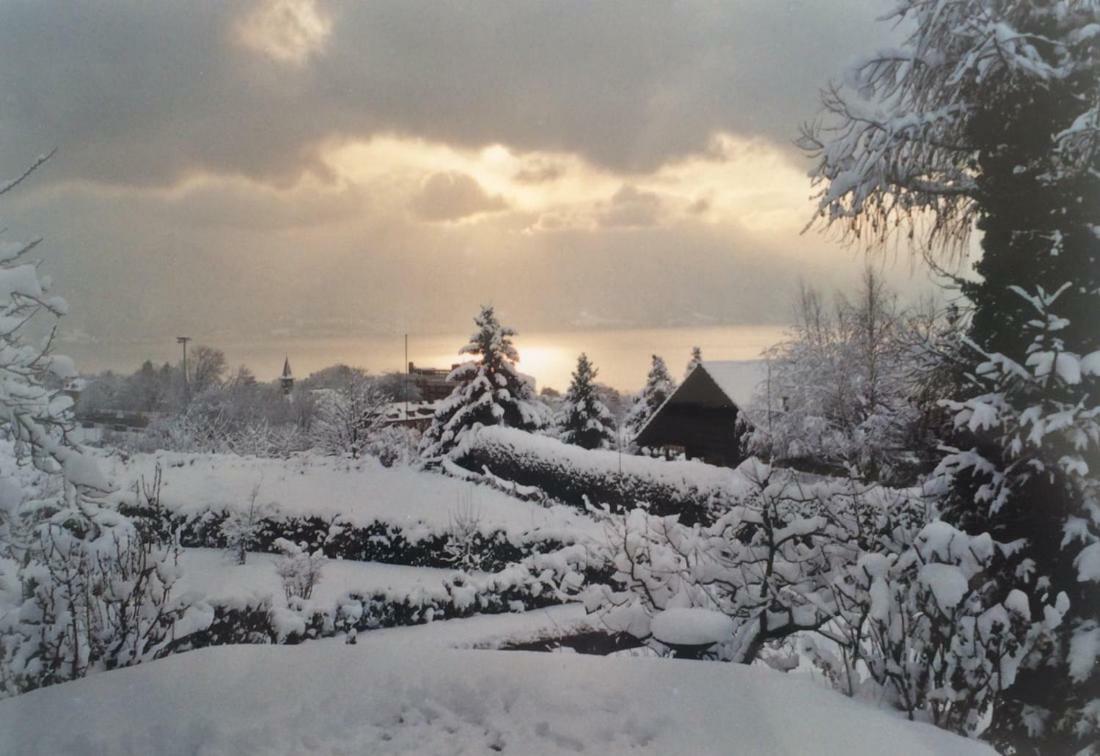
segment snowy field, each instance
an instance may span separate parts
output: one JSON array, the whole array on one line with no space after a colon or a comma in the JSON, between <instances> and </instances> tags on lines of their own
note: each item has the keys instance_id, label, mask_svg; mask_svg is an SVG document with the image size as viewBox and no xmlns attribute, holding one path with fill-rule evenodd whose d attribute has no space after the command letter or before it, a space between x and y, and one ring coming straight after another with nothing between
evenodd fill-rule
<instances>
[{"instance_id":1,"label":"snowy field","mask_svg":"<svg viewBox=\"0 0 1100 756\"><path fill-rule=\"evenodd\" d=\"M305 455L287 460L253 458L232 455L161 452L135 455L125 464L115 456L100 463L121 496L127 496L138 479L151 480L158 461L163 469L162 504L176 513L197 513L207 509L220 510L247 507L254 488L258 486L257 503L276 505L283 516L318 516L326 519L338 515L351 524L364 525L377 521L401 526L408 534L436 532L449 526L455 513L471 508L478 515L483 533L502 528L511 537L537 530L548 538L557 534L601 536L602 528L577 510L562 506L547 507L521 500L495 490L440 475L404 467L384 468L374 459L363 459L354 464L325 457Z\"/></svg>"},{"instance_id":2,"label":"snowy field","mask_svg":"<svg viewBox=\"0 0 1100 756\"><path fill-rule=\"evenodd\" d=\"M334 640L294 646L227 646L191 652L0 701L0 752L24 754L386 754L583 753L606 754L990 754L988 747L856 702L800 679L759 667L647 658L457 649L446 647L483 645L503 635L521 637L579 621L580 609L563 606L554 610L447 622L367 633L353 647Z\"/></svg>"}]
</instances>

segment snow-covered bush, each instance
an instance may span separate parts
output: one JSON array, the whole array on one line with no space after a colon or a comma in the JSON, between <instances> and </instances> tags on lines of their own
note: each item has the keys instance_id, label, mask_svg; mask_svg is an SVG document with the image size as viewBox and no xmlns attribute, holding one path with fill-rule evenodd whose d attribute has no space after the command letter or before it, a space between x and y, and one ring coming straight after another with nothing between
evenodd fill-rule
<instances>
[{"instance_id":1,"label":"snow-covered bush","mask_svg":"<svg viewBox=\"0 0 1100 756\"><path fill-rule=\"evenodd\" d=\"M225 549L235 560L238 565L246 564L247 553L258 544L260 535L268 521L277 516L277 511L273 504L258 501L260 485L258 482L252 489L247 506L230 510L220 526L220 533L225 542Z\"/></svg>"},{"instance_id":2,"label":"snow-covered bush","mask_svg":"<svg viewBox=\"0 0 1100 756\"><path fill-rule=\"evenodd\" d=\"M283 538L276 540L276 545L282 553L275 563L276 571L282 582L287 601L302 600L309 600L316 585L320 580L323 567L326 560L319 549L311 552L303 545L298 544Z\"/></svg>"},{"instance_id":3,"label":"snow-covered bush","mask_svg":"<svg viewBox=\"0 0 1100 756\"><path fill-rule=\"evenodd\" d=\"M480 569L482 565L479 548L481 539L481 516L471 492L466 492L457 503L451 514L445 553L451 564L459 569Z\"/></svg>"},{"instance_id":4,"label":"snow-covered bush","mask_svg":"<svg viewBox=\"0 0 1100 756\"><path fill-rule=\"evenodd\" d=\"M656 517L639 508L628 513L620 524L612 524L612 561L615 571L611 583L590 588L585 602L613 630L649 640L651 617L667 609L695 607L723 612L734 620L733 636L716 650L719 658L748 663L759 657L765 644L804 631L816 630L837 616L832 581L876 543L871 533L890 532L889 521L904 519L924 520L927 506L918 499L856 488L852 482L830 481L808 484L790 470L774 469L754 458L742 463L738 473L751 484L728 503L728 510L710 525L685 526L672 517Z\"/></svg>"},{"instance_id":5,"label":"snow-covered bush","mask_svg":"<svg viewBox=\"0 0 1100 756\"><path fill-rule=\"evenodd\" d=\"M384 467L405 466L413 464L418 458L418 448L421 434L417 429L395 425L388 425L371 434L368 439L366 449L367 453L376 458Z\"/></svg>"},{"instance_id":6,"label":"snow-covered bush","mask_svg":"<svg viewBox=\"0 0 1100 756\"><path fill-rule=\"evenodd\" d=\"M71 359L49 353L53 333L40 345L23 341L27 326L39 316L60 316L67 310L63 300L48 295L48 282L39 277L36 265L24 257L38 242L0 244L0 421L0 453L6 457L0 469L24 470L0 487L0 694L8 695L82 676L93 670L140 662L161 653L178 628L186 631L188 622L201 623L203 617L174 595L177 549L161 545L153 532L144 531L101 500L108 487L96 463L71 440L71 399L46 385L47 376L62 380L77 376ZM21 178L0 185L0 196L14 187L47 158L42 156Z\"/></svg>"},{"instance_id":7,"label":"snow-covered bush","mask_svg":"<svg viewBox=\"0 0 1100 756\"><path fill-rule=\"evenodd\" d=\"M970 536L939 520L924 527L909 548L899 553L867 553L832 583L838 618L821 629L820 636L831 643L816 643L810 635L805 648L842 691L888 702L909 715L967 735L976 735L987 721L998 692L1012 684L1021 661L1034 648L1047 642L1065 607L1051 607L1040 622L1032 622L1027 595L1017 588L1002 596L995 578L996 564L1012 551L996 544L988 534Z\"/></svg>"},{"instance_id":8,"label":"snow-covered bush","mask_svg":"<svg viewBox=\"0 0 1100 756\"><path fill-rule=\"evenodd\" d=\"M478 329L460 351L475 358L460 365L452 371L448 379L457 384L451 394L438 408L431 424L421 440L421 456L430 463L448 454L460 444L469 431L482 426L500 425L531 431L543 428L548 420L546 407L536 397L530 380L518 372L515 365L519 358L511 337L517 334L514 330L501 324L491 306L485 306L475 320Z\"/></svg>"}]
</instances>

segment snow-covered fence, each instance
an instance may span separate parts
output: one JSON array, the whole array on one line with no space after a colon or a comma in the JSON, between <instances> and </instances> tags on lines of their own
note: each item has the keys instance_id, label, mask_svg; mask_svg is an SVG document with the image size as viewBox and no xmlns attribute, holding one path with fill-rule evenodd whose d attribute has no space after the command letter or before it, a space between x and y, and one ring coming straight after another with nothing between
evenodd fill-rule
<instances>
[{"instance_id":1,"label":"snow-covered fence","mask_svg":"<svg viewBox=\"0 0 1100 756\"><path fill-rule=\"evenodd\" d=\"M495 426L482 428L470 436L454 456L456 463L467 470L484 473L522 485L537 487L556 500L578 507L607 505L614 512L626 511L643 503L655 515L677 515L685 525L710 520L710 513L724 501L736 496L745 489L745 482L734 470L691 461L669 461L620 453L608 450L588 450L549 438L514 429Z\"/></svg>"}]
</instances>

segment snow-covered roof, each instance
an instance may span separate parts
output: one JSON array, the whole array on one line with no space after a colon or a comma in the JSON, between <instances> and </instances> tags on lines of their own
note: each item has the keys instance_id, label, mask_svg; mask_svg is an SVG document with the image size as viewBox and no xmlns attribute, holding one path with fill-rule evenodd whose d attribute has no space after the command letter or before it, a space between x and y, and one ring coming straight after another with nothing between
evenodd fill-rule
<instances>
[{"instance_id":1,"label":"snow-covered roof","mask_svg":"<svg viewBox=\"0 0 1100 756\"><path fill-rule=\"evenodd\" d=\"M443 400L436 401L394 402L387 405L384 415L386 422L400 422L429 419L433 416Z\"/></svg>"},{"instance_id":2,"label":"snow-covered roof","mask_svg":"<svg viewBox=\"0 0 1100 756\"><path fill-rule=\"evenodd\" d=\"M702 370L731 402L739 406L748 404L756 387L763 381L766 374L766 364L758 359L751 361L703 361L697 364L683 381L650 416L634 438L640 438L662 412L667 405L675 401L690 401L684 392L699 389L699 382L690 380L696 371Z\"/></svg>"},{"instance_id":3,"label":"snow-covered roof","mask_svg":"<svg viewBox=\"0 0 1100 756\"><path fill-rule=\"evenodd\" d=\"M764 380L766 372L766 365L762 360L704 361L696 368L701 367L709 375L728 398L738 405L748 404L757 386Z\"/></svg>"}]
</instances>

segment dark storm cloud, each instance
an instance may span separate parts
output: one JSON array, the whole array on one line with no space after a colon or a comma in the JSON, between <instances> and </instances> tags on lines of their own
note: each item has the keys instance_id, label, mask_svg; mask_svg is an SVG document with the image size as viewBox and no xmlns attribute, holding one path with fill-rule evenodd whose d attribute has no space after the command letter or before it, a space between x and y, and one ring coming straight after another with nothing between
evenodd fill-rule
<instances>
[{"instance_id":1,"label":"dark storm cloud","mask_svg":"<svg viewBox=\"0 0 1100 756\"><path fill-rule=\"evenodd\" d=\"M673 157L703 150L714 130L762 136L787 145L801 120L813 114L816 89L881 30L871 23L883 6L875 0L698 2L506 2L471 6L412 0L320 4L332 28L322 48L299 65L271 59L237 42L239 23L256 4L238 1L76 3L42 0L0 5L0 128L5 144L0 166L57 145L61 155L49 174L135 184L166 183L196 169L288 181L305 169L321 170L314 157L317 144L325 139L395 132L473 147L500 141L515 148L571 151L618 171L649 170Z\"/></svg>"}]
</instances>

